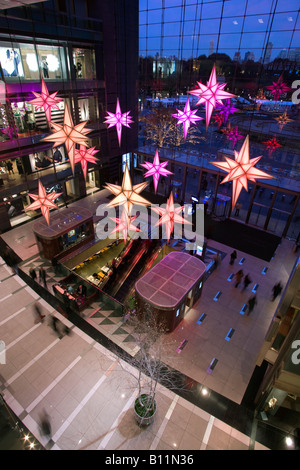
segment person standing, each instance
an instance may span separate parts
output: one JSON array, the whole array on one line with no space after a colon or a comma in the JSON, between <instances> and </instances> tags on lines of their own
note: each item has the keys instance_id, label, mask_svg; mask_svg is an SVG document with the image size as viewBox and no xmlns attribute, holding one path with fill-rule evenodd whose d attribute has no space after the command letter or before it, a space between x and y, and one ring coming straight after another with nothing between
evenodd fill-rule
<instances>
[{"instance_id":1,"label":"person standing","mask_svg":"<svg viewBox=\"0 0 300 470\"><path fill-rule=\"evenodd\" d=\"M36 281L37 275L35 270L32 266L32 268L30 268L29 273L33 281Z\"/></svg>"},{"instance_id":2,"label":"person standing","mask_svg":"<svg viewBox=\"0 0 300 470\"><path fill-rule=\"evenodd\" d=\"M254 308L257 303L256 297L255 295L250 298L249 297L248 304L248 311L247 315L248 315L252 312Z\"/></svg>"},{"instance_id":3,"label":"person standing","mask_svg":"<svg viewBox=\"0 0 300 470\"><path fill-rule=\"evenodd\" d=\"M235 249L230 255L230 265L233 265L235 261L236 257L237 259L237 253Z\"/></svg>"},{"instance_id":4,"label":"person standing","mask_svg":"<svg viewBox=\"0 0 300 470\"><path fill-rule=\"evenodd\" d=\"M281 292L282 290L282 286L280 282L278 282L278 283L274 285L272 289L273 293L273 296L272 301L274 301Z\"/></svg>"}]
</instances>

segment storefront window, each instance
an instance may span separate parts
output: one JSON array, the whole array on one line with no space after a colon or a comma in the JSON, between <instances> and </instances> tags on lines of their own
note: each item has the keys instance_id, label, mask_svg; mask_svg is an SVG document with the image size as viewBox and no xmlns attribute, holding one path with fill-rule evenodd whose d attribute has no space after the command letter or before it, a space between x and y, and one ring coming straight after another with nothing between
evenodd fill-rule
<instances>
[{"instance_id":1,"label":"storefront window","mask_svg":"<svg viewBox=\"0 0 300 470\"><path fill-rule=\"evenodd\" d=\"M21 54L24 70L24 72L25 78L30 79L34 79L38 80L40 77L38 63L34 46L29 44L21 44L20 46Z\"/></svg>"},{"instance_id":2,"label":"storefront window","mask_svg":"<svg viewBox=\"0 0 300 470\"><path fill-rule=\"evenodd\" d=\"M3 75L6 78L12 77L10 78L22 77L24 76L24 72L21 59L21 55L19 47L14 47L10 44L6 45L8 46L3 45L0 49L0 61L2 69Z\"/></svg>"},{"instance_id":3,"label":"storefront window","mask_svg":"<svg viewBox=\"0 0 300 470\"><path fill-rule=\"evenodd\" d=\"M92 79L96 78L95 63L95 54L93 49L89 49L73 48L73 64L75 75L77 79Z\"/></svg>"},{"instance_id":4,"label":"storefront window","mask_svg":"<svg viewBox=\"0 0 300 470\"><path fill-rule=\"evenodd\" d=\"M38 62L39 68L41 72L42 77L46 79L60 79L65 76L64 63L64 52L62 47L41 45L37 45L38 57Z\"/></svg>"}]
</instances>

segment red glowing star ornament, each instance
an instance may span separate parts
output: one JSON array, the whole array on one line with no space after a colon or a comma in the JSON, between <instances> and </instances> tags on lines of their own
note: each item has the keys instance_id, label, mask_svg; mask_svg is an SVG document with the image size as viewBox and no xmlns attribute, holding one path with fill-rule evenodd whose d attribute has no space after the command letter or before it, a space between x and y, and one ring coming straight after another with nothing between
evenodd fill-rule
<instances>
[{"instance_id":1,"label":"red glowing star ornament","mask_svg":"<svg viewBox=\"0 0 300 470\"><path fill-rule=\"evenodd\" d=\"M248 191L248 180L255 182L255 178L269 179L273 179L274 177L254 167L255 164L262 158L261 156L251 159L249 157L249 136L247 136L241 148L240 152L234 151L235 155L235 160L225 157L226 162L211 162L212 164L228 173L221 183L232 181L233 185L232 194L232 209L235 205L243 187Z\"/></svg>"},{"instance_id":2,"label":"red glowing star ornament","mask_svg":"<svg viewBox=\"0 0 300 470\"><path fill-rule=\"evenodd\" d=\"M215 123L217 123L219 129L224 122L224 118L222 114L219 114L215 116L214 119Z\"/></svg>"},{"instance_id":3,"label":"red glowing star ornament","mask_svg":"<svg viewBox=\"0 0 300 470\"><path fill-rule=\"evenodd\" d=\"M214 66L211 73L209 80L206 85L202 84L201 82L197 82L199 87L200 88L192 90L188 93L200 97L196 105L205 103L206 113L206 130L208 127L213 110L218 104L223 105L222 100L229 98L233 98L235 95L232 94L225 91L224 90L226 83L220 84L217 82L216 71L216 67Z\"/></svg>"},{"instance_id":4,"label":"red glowing star ornament","mask_svg":"<svg viewBox=\"0 0 300 470\"><path fill-rule=\"evenodd\" d=\"M27 194L35 201L27 207L26 210L36 210L40 208L42 213L46 220L49 226L50 217L49 213L50 209L59 208L53 201L59 197L63 193L50 192L52 193L47 194L45 189L40 180L39 182L38 189L38 195L34 194Z\"/></svg>"},{"instance_id":5,"label":"red glowing star ornament","mask_svg":"<svg viewBox=\"0 0 300 470\"><path fill-rule=\"evenodd\" d=\"M153 162L153 163L147 161L143 164L140 165L149 170L145 173L145 177L153 176L153 181L155 190L155 194L156 193L160 175L165 176L167 176L173 173L166 169L164 168L167 166L168 162L166 161L161 163L159 159L159 157L158 150L157 149L154 157Z\"/></svg>"},{"instance_id":6,"label":"red glowing star ornament","mask_svg":"<svg viewBox=\"0 0 300 470\"><path fill-rule=\"evenodd\" d=\"M141 230L134 225L130 223L137 218L137 216L131 217L127 217L126 210L123 210L121 217L122 218L109 218L118 224L114 230L110 233L122 232L124 241L124 245L125 244L127 243L128 233L130 230L135 231L139 231Z\"/></svg>"},{"instance_id":7,"label":"red glowing star ornament","mask_svg":"<svg viewBox=\"0 0 300 470\"><path fill-rule=\"evenodd\" d=\"M89 162L92 163L96 163L98 159L94 157L95 154L99 152L99 150L95 150L95 147L90 148L86 148L84 145L80 145L80 150L76 149L75 150L75 164L80 163L81 163L81 165L85 180L86 180L87 168Z\"/></svg>"},{"instance_id":8,"label":"red glowing star ornament","mask_svg":"<svg viewBox=\"0 0 300 470\"><path fill-rule=\"evenodd\" d=\"M177 119L178 119L177 125L183 124L184 139L188 138L187 137L188 130L191 125L192 124L196 124L196 122L203 119L202 117L196 116L196 112L199 110L191 110L190 106L189 97L187 100L183 111L177 109L178 113L177 114L173 114L171 115Z\"/></svg>"},{"instance_id":9,"label":"red glowing star ornament","mask_svg":"<svg viewBox=\"0 0 300 470\"><path fill-rule=\"evenodd\" d=\"M129 115L130 111L126 112L122 114L119 102L119 99L117 99L116 113L115 114L107 111L108 116L105 119L104 123L108 124L108 128L115 126L117 131L119 146L121 146L121 142L122 126L124 126L130 128L129 124L133 123L132 119Z\"/></svg>"},{"instance_id":10,"label":"red glowing star ornament","mask_svg":"<svg viewBox=\"0 0 300 470\"><path fill-rule=\"evenodd\" d=\"M287 92L293 90L283 82L283 80L282 76L280 76L277 82L273 82L272 85L265 87L269 90L270 90L273 95L274 100L277 101L280 97L283 94Z\"/></svg>"},{"instance_id":11,"label":"red glowing star ornament","mask_svg":"<svg viewBox=\"0 0 300 470\"><path fill-rule=\"evenodd\" d=\"M277 148L282 146L277 140L276 136L273 137L267 141L266 141L262 143L266 145L266 147L269 151L271 153Z\"/></svg>"},{"instance_id":12,"label":"red glowing star ornament","mask_svg":"<svg viewBox=\"0 0 300 470\"><path fill-rule=\"evenodd\" d=\"M153 207L152 210L157 213L161 216L160 220L154 225L156 226L166 224L166 230L167 240L169 241L174 228L174 223L189 224L191 223L179 215L184 208L184 206L176 207L174 205L173 193L171 192L170 196L167 201L167 205L166 208L160 207Z\"/></svg>"},{"instance_id":13,"label":"red glowing star ornament","mask_svg":"<svg viewBox=\"0 0 300 470\"><path fill-rule=\"evenodd\" d=\"M138 185L132 185L129 170L126 163L124 174L123 176L122 187L114 184L107 183L105 187L116 196L106 207L115 207L119 205L124 205L124 208L128 217L130 217L133 205L140 205L147 206L152 204L144 198L138 194L146 188L148 184L147 182L136 184Z\"/></svg>"},{"instance_id":14,"label":"red glowing star ornament","mask_svg":"<svg viewBox=\"0 0 300 470\"><path fill-rule=\"evenodd\" d=\"M76 125L74 125L68 105L66 103L65 107L64 118L64 124L62 125L51 122L51 126L57 131L41 140L55 142L54 147L61 146L59 145L65 144L72 170L74 175L75 157L75 145L78 144L83 146L88 147L86 134L90 132L93 129L84 129L87 121L82 122Z\"/></svg>"},{"instance_id":15,"label":"red glowing star ornament","mask_svg":"<svg viewBox=\"0 0 300 470\"><path fill-rule=\"evenodd\" d=\"M62 99L57 97L56 96L58 92L53 92L55 93L50 94L44 81L44 79L42 79L42 84L41 93L32 92L35 96L36 98L27 103L35 105L36 109L38 109L43 108L46 115L47 120L49 124L51 120L51 108L58 109L60 108L56 104L62 101Z\"/></svg>"}]
</instances>

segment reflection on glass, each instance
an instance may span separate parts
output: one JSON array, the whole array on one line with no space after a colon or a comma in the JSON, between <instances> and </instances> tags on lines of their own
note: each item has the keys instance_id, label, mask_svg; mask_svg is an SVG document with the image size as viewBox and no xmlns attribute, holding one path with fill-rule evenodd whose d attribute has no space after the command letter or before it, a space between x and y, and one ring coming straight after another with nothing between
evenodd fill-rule
<instances>
[{"instance_id":1,"label":"reflection on glass","mask_svg":"<svg viewBox=\"0 0 300 470\"><path fill-rule=\"evenodd\" d=\"M37 45L38 56L38 60L39 68L42 74L42 77L46 79L50 78L51 79L57 79L62 78L61 59L61 47L49 46L43 45Z\"/></svg>"},{"instance_id":2,"label":"reflection on glass","mask_svg":"<svg viewBox=\"0 0 300 470\"><path fill-rule=\"evenodd\" d=\"M39 71L38 63L34 46L29 44L21 44L20 47L23 64L24 68L24 72L25 78L30 79L39 79L40 76Z\"/></svg>"}]
</instances>

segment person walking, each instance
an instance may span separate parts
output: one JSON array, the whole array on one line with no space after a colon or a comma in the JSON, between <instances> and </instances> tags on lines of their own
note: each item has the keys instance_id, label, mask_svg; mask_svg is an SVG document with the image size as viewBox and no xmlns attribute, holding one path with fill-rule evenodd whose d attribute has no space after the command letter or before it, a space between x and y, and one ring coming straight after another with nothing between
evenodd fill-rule
<instances>
[{"instance_id":1,"label":"person walking","mask_svg":"<svg viewBox=\"0 0 300 470\"><path fill-rule=\"evenodd\" d=\"M241 281L242 281L243 275L244 275L242 270L239 270L236 274L235 276L236 280L235 288L237 288Z\"/></svg>"},{"instance_id":2,"label":"person walking","mask_svg":"<svg viewBox=\"0 0 300 470\"><path fill-rule=\"evenodd\" d=\"M215 268L216 268L220 265L221 261L221 256L219 250L214 256Z\"/></svg>"},{"instance_id":3,"label":"person walking","mask_svg":"<svg viewBox=\"0 0 300 470\"><path fill-rule=\"evenodd\" d=\"M248 301L248 310L247 315L249 315L253 310L256 304L257 304L256 295L255 295L251 297L250 297Z\"/></svg>"},{"instance_id":4,"label":"person walking","mask_svg":"<svg viewBox=\"0 0 300 470\"><path fill-rule=\"evenodd\" d=\"M243 280L244 285L243 290L247 289L248 286L252 281L248 273L244 278L244 282Z\"/></svg>"},{"instance_id":5,"label":"person walking","mask_svg":"<svg viewBox=\"0 0 300 470\"><path fill-rule=\"evenodd\" d=\"M239 216L239 213L242 206L241 203L237 203L235 207L235 214L233 215L238 216Z\"/></svg>"},{"instance_id":6,"label":"person walking","mask_svg":"<svg viewBox=\"0 0 300 470\"><path fill-rule=\"evenodd\" d=\"M43 410L43 411L40 415L39 423L41 434L50 440L52 432L50 419L49 416L45 410Z\"/></svg>"},{"instance_id":7,"label":"person walking","mask_svg":"<svg viewBox=\"0 0 300 470\"><path fill-rule=\"evenodd\" d=\"M34 307L34 311L36 318L35 322L43 321L43 320L45 316L45 315L42 314L42 311L40 306L38 302L35 302Z\"/></svg>"},{"instance_id":8,"label":"person walking","mask_svg":"<svg viewBox=\"0 0 300 470\"><path fill-rule=\"evenodd\" d=\"M237 259L237 253L235 249L230 255L230 265L233 265L235 261L236 257Z\"/></svg>"}]
</instances>

